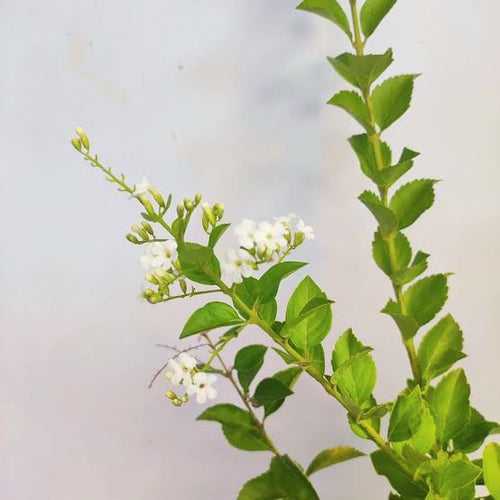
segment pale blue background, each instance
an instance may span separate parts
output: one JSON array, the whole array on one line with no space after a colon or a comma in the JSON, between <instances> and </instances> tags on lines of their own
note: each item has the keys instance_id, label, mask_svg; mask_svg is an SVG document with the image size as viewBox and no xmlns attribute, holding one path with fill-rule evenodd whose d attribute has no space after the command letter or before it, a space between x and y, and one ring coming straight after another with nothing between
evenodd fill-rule
<instances>
[{"instance_id":1,"label":"pale blue background","mask_svg":"<svg viewBox=\"0 0 500 500\"><path fill-rule=\"evenodd\" d=\"M393 398L409 371L394 325L378 312L391 292L387 281L369 259L373 220L355 198L368 184L358 170L345 138L359 128L339 111L323 104L342 85L324 59L347 49L344 38L326 21L294 11L295 1L187 0L1 1L0 6L0 114L2 243L0 247L0 498L7 500L232 500L246 479L266 469L267 455L237 452L226 444L217 425L193 421L201 408L173 409L162 396L164 381L148 392L146 383L167 354L154 343L174 341L193 303L150 308L138 300L142 277L136 248L127 245L122 236L137 219L136 206L115 192L75 154L68 142L76 125L86 128L103 160L128 174L132 182L146 174L156 185L181 197L201 190L209 200L225 202L228 220L269 218L295 211L316 227L317 238L296 256L314 262L308 269L336 301L334 337L350 325L372 347L379 366L378 398ZM474 403L490 418L500 418L498 379L499 334L499 165L500 85L498 31L500 5L494 0L458 1L402 0L370 45L378 51L394 45L396 60L392 72L420 72L413 111L387 135L396 150L406 145L423 152L414 175L442 178L436 208L410 231L414 246L432 253L431 271L454 271L449 306L464 328ZM346 443L372 450L349 433L342 410L305 377L283 411L269 421L278 446L305 464L323 447ZM318 474L313 480L323 499L385 499L388 488L363 459ZM233 399L230 388L220 383L221 401ZM247 331L246 342L260 342L258 331ZM272 356L268 371L280 365Z\"/></svg>"}]
</instances>

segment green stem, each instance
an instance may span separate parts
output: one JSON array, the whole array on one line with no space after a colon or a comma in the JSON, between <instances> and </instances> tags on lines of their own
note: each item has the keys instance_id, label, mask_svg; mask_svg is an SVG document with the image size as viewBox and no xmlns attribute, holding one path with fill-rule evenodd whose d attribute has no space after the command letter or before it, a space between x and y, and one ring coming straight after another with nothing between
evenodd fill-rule
<instances>
[{"instance_id":1,"label":"green stem","mask_svg":"<svg viewBox=\"0 0 500 500\"><path fill-rule=\"evenodd\" d=\"M214 293L218 293L222 292L222 290L218 288L217 289L213 289L194 292L191 292L168 297L165 299L160 300L156 303L166 302L177 299L188 298L195 296L209 294Z\"/></svg>"}]
</instances>

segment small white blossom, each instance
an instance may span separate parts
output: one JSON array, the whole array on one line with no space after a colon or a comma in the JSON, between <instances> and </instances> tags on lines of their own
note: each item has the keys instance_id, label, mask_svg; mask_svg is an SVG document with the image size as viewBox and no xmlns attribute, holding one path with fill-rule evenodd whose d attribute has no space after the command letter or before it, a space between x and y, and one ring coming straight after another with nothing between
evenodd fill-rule
<instances>
[{"instance_id":1,"label":"small white blossom","mask_svg":"<svg viewBox=\"0 0 500 500\"><path fill-rule=\"evenodd\" d=\"M313 240L315 237L313 228L311 226L305 225L304 221L301 218L298 222L296 227L296 231L301 233L304 234L305 239L309 240Z\"/></svg>"},{"instance_id":2,"label":"small white blossom","mask_svg":"<svg viewBox=\"0 0 500 500\"><path fill-rule=\"evenodd\" d=\"M183 384L184 386L189 387L192 385L192 379L191 374L196 365L196 359L185 353L181 353L178 357L178 360L174 359L169 359L166 370L166 377L172 384L177 385Z\"/></svg>"},{"instance_id":3,"label":"small white blossom","mask_svg":"<svg viewBox=\"0 0 500 500\"><path fill-rule=\"evenodd\" d=\"M148 270L161 268L170 269L177 258L177 245L174 239L163 242L153 242L146 245L145 255L141 256L140 261L144 269Z\"/></svg>"},{"instance_id":4,"label":"small white blossom","mask_svg":"<svg viewBox=\"0 0 500 500\"><path fill-rule=\"evenodd\" d=\"M222 264L224 275L228 281L235 282L239 282L242 277L247 277L251 276L253 271L252 262L249 254L245 251L241 249L237 251L230 249L227 253L226 258L224 259Z\"/></svg>"},{"instance_id":5,"label":"small white blossom","mask_svg":"<svg viewBox=\"0 0 500 500\"><path fill-rule=\"evenodd\" d=\"M291 213L286 216L275 217L275 221L285 226L289 231L293 231L295 228L298 218L296 214L292 213Z\"/></svg>"},{"instance_id":6,"label":"small white blossom","mask_svg":"<svg viewBox=\"0 0 500 500\"><path fill-rule=\"evenodd\" d=\"M152 186L146 177L143 177L140 183L136 184L134 187L133 196L139 196L147 194Z\"/></svg>"},{"instance_id":7,"label":"small white blossom","mask_svg":"<svg viewBox=\"0 0 500 500\"><path fill-rule=\"evenodd\" d=\"M200 404L204 404L208 400L214 399L217 395L216 389L212 386L215 382L217 378L215 375L202 372L197 372L192 378L192 384L188 386L186 390L189 395L193 395L196 394L196 401Z\"/></svg>"},{"instance_id":8,"label":"small white blossom","mask_svg":"<svg viewBox=\"0 0 500 500\"><path fill-rule=\"evenodd\" d=\"M260 222L254 237L257 244L257 247L260 252L264 252L268 250L272 252L284 249L289 245L285 237L287 229L282 223L278 222L272 224L268 222Z\"/></svg>"},{"instance_id":9,"label":"small white blossom","mask_svg":"<svg viewBox=\"0 0 500 500\"><path fill-rule=\"evenodd\" d=\"M239 245L245 248L250 249L254 247L255 241L255 235L257 228L257 224L253 221L245 218L242 222L235 227L235 233L238 239Z\"/></svg>"}]
</instances>

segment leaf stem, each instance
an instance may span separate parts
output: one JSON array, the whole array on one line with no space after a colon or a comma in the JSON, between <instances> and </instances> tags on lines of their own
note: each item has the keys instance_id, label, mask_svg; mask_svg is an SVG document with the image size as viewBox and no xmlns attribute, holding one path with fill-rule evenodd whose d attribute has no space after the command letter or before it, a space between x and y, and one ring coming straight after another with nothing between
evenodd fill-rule
<instances>
[{"instance_id":1,"label":"leaf stem","mask_svg":"<svg viewBox=\"0 0 500 500\"><path fill-rule=\"evenodd\" d=\"M188 298L195 296L222 292L223 291L219 288L215 289L213 289L191 292L190 292L173 296L170 296L165 299L160 300L156 303L166 302L177 299Z\"/></svg>"}]
</instances>

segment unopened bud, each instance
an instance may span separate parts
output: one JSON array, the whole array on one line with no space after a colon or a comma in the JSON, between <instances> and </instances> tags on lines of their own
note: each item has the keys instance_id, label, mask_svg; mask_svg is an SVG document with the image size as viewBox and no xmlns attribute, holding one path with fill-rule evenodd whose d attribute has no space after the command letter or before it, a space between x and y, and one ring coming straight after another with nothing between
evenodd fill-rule
<instances>
[{"instance_id":1,"label":"unopened bud","mask_svg":"<svg viewBox=\"0 0 500 500\"><path fill-rule=\"evenodd\" d=\"M302 232L298 232L295 234L294 241L294 246L296 247L303 243L305 239L305 234Z\"/></svg>"},{"instance_id":2,"label":"unopened bud","mask_svg":"<svg viewBox=\"0 0 500 500\"><path fill-rule=\"evenodd\" d=\"M126 236L126 239L130 242L134 244L138 244L140 243L137 237L134 235L130 233L129 232Z\"/></svg>"},{"instance_id":3,"label":"unopened bud","mask_svg":"<svg viewBox=\"0 0 500 500\"><path fill-rule=\"evenodd\" d=\"M201 202L202 198L202 195L200 193L196 193L198 194L195 194L194 199L195 204L197 205Z\"/></svg>"},{"instance_id":4,"label":"unopened bud","mask_svg":"<svg viewBox=\"0 0 500 500\"><path fill-rule=\"evenodd\" d=\"M223 217L224 211L224 205L220 203L216 203L213 207L213 211L215 216L219 219L220 219Z\"/></svg>"},{"instance_id":5,"label":"unopened bud","mask_svg":"<svg viewBox=\"0 0 500 500\"><path fill-rule=\"evenodd\" d=\"M144 221L141 224L142 228L149 234L152 236L154 236L154 232L152 226L148 223Z\"/></svg>"},{"instance_id":6,"label":"unopened bud","mask_svg":"<svg viewBox=\"0 0 500 500\"><path fill-rule=\"evenodd\" d=\"M208 203L204 203L203 206L203 212L207 219L211 225L215 225L216 223L216 218L214 214L214 212Z\"/></svg>"},{"instance_id":7,"label":"unopened bud","mask_svg":"<svg viewBox=\"0 0 500 500\"><path fill-rule=\"evenodd\" d=\"M178 217L182 218L184 214L185 211L184 206L183 204L178 204L177 207L177 213Z\"/></svg>"},{"instance_id":8,"label":"unopened bud","mask_svg":"<svg viewBox=\"0 0 500 500\"><path fill-rule=\"evenodd\" d=\"M146 281L147 281L152 284L157 285L159 284L159 280L157 276L155 274L151 273L147 273L145 276Z\"/></svg>"},{"instance_id":9,"label":"unopened bud","mask_svg":"<svg viewBox=\"0 0 500 500\"><path fill-rule=\"evenodd\" d=\"M160 207L164 208L166 205L165 206L165 201L161 193L156 190L155 188L151 187L150 187L148 191L149 191L153 198Z\"/></svg>"},{"instance_id":10,"label":"unopened bud","mask_svg":"<svg viewBox=\"0 0 500 500\"><path fill-rule=\"evenodd\" d=\"M193 202L192 200L185 198L183 201L184 206L187 211L190 212L192 211L194 207Z\"/></svg>"},{"instance_id":11,"label":"unopened bud","mask_svg":"<svg viewBox=\"0 0 500 500\"><path fill-rule=\"evenodd\" d=\"M73 146L77 151L81 152L82 144L80 139L76 137L71 139L71 142Z\"/></svg>"},{"instance_id":12,"label":"unopened bud","mask_svg":"<svg viewBox=\"0 0 500 500\"><path fill-rule=\"evenodd\" d=\"M147 213L150 217L154 217L157 215L156 214L151 203L145 196L141 195L138 198L140 202L144 207Z\"/></svg>"},{"instance_id":13,"label":"unopened bud","mask_svg":"<svg viewBox=\"0 0 500 500\"><path fill-rule=\"evenodd\" d=\"M88 137L82 128L78 127L76 130L76 132L81 141L81 143L83 146L87 151L90 149L90 145Z\"/></svg>"},{"instance_id":14,"label":"unopened bud","mask_svg":"<svg viewBox=\"0 0 500 500\"><path fill-rule=\"evenodd\" d=\"M179 285L183 293L186 294L187 290L187 284L185 280L184 279L180 279L179 281Z\"/></svg>"},{"instance_id":15,"label":"unopened bud","mask_svg":"<svg viewBox=\"0 0 500 500\"><path fill-rule=\"evenodd\" d=\"M182 267L181 269L181 264L179 260L180 259L176 259L173 263L174 267L176 270L181 271Z\"/></svg>"},{"instance_id":16,"label":"unopened bud","mask_svg":"<svg viewBox=\"0 0 500 500\"><path fill-rule=\"evenodd\" d=\"M169 390L165 393L165 395L168 399L172 401L178 399L177 395L173 392L173 391Z\"/></svg>"},{"instance_id":17,"label":"unopened bud","mask_svg":"<svg viewBox=\"0 0 500 500\"><path fill-rule=\"evenodd\" d=\"M174 399L173 401L172 399L172 404L177 407L178 407L182 406L183 402L179 399Z\"/></svg>"},{"instance_id":18,"label":"unopened bud","mask_svg":"<svg viewBox=\"0 0 500 500\"><path fill-rule=\"evenodd\" d=\"M202 225L204 230L208 233L209 227L209 221L205 213L203 213L202 220Z\"/></svg>"}]
</instances>

